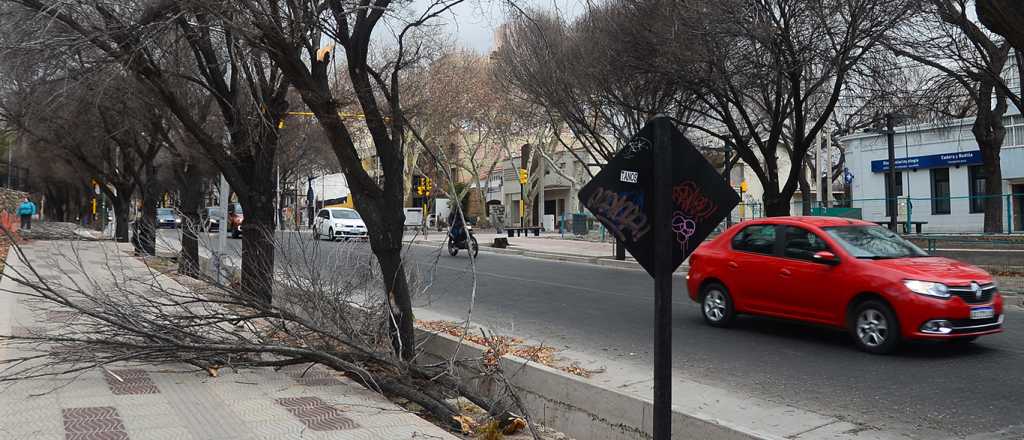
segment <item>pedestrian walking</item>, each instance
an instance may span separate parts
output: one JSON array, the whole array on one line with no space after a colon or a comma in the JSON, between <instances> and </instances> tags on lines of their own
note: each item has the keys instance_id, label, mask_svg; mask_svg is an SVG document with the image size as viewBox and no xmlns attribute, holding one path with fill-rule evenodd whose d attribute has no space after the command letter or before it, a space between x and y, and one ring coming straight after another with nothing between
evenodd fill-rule
<instances>
[{"instance_id":1,"label":"pedestrian walking","mask_svg":"<svg viewBox=\"0 0 1024 440\"><path fill-rule=\"evenodd\" d=\"M21 224L20 229L27 230L31 230L31 222L32 216L36 214L37 211L36 206L28 197L24 197L21 204L19 206L17 212L20 216Z\"/></svg>"}]
</instances>

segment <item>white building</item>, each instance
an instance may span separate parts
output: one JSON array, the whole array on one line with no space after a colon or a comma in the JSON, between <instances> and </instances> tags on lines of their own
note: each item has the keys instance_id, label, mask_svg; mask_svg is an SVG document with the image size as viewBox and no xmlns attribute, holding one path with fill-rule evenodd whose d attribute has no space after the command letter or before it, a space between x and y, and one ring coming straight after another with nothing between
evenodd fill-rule
<instances>
[{"instance_id":1,"label":"white building","mask_svg":"<svg viewBox=\"0 0 1024 440\"><path fill-rule=\"evenodd\" d=\"M533 198L533 202L526 205L531 208L526 213L526 225L540 225L544 216L553 216L553 225L549 223L553 230L558 230L558 225L563 217L569 222L573 213L579 213L583 209L578 200L578 191L589 179L583 164L579 163L568 151L559 151L551 154L553 165L558 167L558 171L553 170L546 160L536 160L531 166L531 172L528 178L527 188L533 188L533 192L527 191L527 196ZM519 182L518 173L521 158L515 157L501 163L501 167L503 171L501 179L501 204L505 207L505 226L514 226L520 223L520 204L522 188ZM562 175L573 177L574 183ZM543 198L543 203L538 202Z\"/></svg>"},{"instance_id":2,"label":"white building","mask_svg":"<svg viewBox=\"0 0 1024 440\"><path fill-rule=\"evenodd\" d=\"M900 200L898 215L901 219L909 215L911 220L927 222L923 232L983 232L984 197L1002 196L1004 228L1011 227L1013 231L1022 231L1022 207L1024 203L1024 117L1014 110L1005 120L1007 132L1001 152L1002 182L1000 195L985 195L985 175L979 149L971 130L973 118L895 128L895 141L897 180L896 193ZM888 219L887 208L884 200L887 196L886 174L888 155L886 135L877 133L860 133L844 137L842 141L847 147L847 167L853 175L852 192L852 206L861 208L863 219L879 221ZM1006 225L1007 215L1013 219Z\"/></svg>"}]
</instances>

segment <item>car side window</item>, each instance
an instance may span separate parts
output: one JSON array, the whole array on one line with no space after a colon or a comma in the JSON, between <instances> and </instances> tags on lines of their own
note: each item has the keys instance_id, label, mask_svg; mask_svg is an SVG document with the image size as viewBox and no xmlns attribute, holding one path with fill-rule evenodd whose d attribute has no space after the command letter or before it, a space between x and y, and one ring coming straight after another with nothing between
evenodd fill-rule
<instances>
[{"instance_id":1,"label":"car side window","mask_svg":"<svg viewBox=\"0 0 1024 440\"><path fill-rule=\"evenodd\" d=\"M810 261L814 261L813 257L815 253L823 251L830 251L825 242L817 235L812 232L802 228L791 226L785 227L784 257Z\"/></svg>"},{"instance_id":2,"label":"car side window","mask_svg":"<svg viewBox=\"0 0 1024 440\"><path fill-rule=\"evenodd\" d=\"M752 225L745 228L735 235L732 240L732 247L734 250L764 254L769 255L773 254L776 240L776 229L774 225Z\"/></svg>"},{"instance_id":3,"label":"car side window","mask_svg":"<svg viewBox=\"0 0 1024 440\"><path fill-rule=\"evenodd\" d=\"M331 218L329 216L329 212L325 210L321 210L318 216L321 218L327 219Z\"/></svg>"}]
</instances>

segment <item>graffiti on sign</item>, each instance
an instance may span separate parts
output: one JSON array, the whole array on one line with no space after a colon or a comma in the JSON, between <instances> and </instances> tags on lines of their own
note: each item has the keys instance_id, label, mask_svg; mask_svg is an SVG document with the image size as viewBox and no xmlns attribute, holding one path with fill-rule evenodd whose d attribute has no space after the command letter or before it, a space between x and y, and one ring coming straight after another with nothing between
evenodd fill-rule
<instances>
[{"instance_id":1,"label":"graffiti on sign","mask_svg":"<svg viewBox=\"0 0 1024 440\"><path fill-rule=\"evenodd\" d=\"M693 219L689 218L681 211L675 211L673 215L671 227L676 236L676 240L682 250L686 250L690 239L696 233L697 224Z\"/></svg>"},{"instance_id":2,"label":"graffiti on sign","mask_svg":"<svg viewBox=\"0 0 1024 440\"><path fill-rule=\"evenodd\" d=\"M636 203L636 199L643 200L643 193L618 193L598 187L591 195L587 203L596 217L608 228L610 232L623 242L638 240L650 231L650 225L647 215L643 212L642 203Z\"/></svg>"},{"instance_id":3,"label":"graffiti on sign","mask_svg":"<svg viewBox=\"0 0 1024 440\"><path fill-rule=\"evenodd\" d=\"M704 221L717 211L715 203L710 199L702 194L694 181L685 181L673 187L672 198L677 208L691 218L697 221Z\"/></svg>"},{"instance_id":4,"label":"graffiti on sign","mask_svg":"<svg viewBox=\"0 0 1024 440\"><path fill-rule=\"evenodd\" d=\"M650 150L652 144L646 138L638 137L632 140L623 147L622 157L626 159L633 159L640 153Z\"/></svg>"}]
</instances>

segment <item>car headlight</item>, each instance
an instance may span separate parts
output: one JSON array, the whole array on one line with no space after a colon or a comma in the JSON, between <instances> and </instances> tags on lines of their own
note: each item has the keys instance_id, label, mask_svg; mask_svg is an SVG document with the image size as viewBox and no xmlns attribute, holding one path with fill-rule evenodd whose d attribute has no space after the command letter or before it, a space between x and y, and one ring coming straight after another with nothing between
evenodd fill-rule
<instances>
[{"instance_id":1,"label":"car headlight","mask_svg":"<svg viewBox=\"0 0 1024 440\"><path fill-rule=\"evenodd\" d=\"M911 291L922 295L945 299L950 298L951 295L947 286L941 283L915 280L904 280L904 285Z\"/></svg>"}]
</instances>

